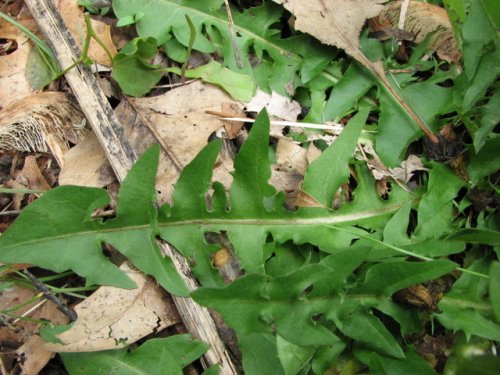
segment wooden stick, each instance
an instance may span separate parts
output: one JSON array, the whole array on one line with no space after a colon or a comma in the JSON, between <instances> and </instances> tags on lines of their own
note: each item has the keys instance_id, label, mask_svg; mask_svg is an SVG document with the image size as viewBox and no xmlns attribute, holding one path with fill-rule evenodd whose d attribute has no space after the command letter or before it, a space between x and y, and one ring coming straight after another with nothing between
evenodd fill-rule
<instances>
[{"instance_id":1,"label":"wooden stick","mask_svg":"<svg viewBox=\"0 0 500 375\"><path fill-rule=\"evenodd\" d=\"M78 66L66 73L65 76L72 90L105 152L119 180L123 181L128 171L136 160L136 155L131 144L125 136L124 131L107 100L90 70L84 66ZM188 331L195 337L210 344L211 348L205 355L203 359L204 366L208 367L216 364L220 366L220 374L229 375L237 374L236 368L231 359L219 335L215 324L208 310L196 304L192 299L173 296L174 301ZM62 68L69 66L78 59L80 52L74 40L60 16L52 0L25 0L26 4L54 52ZM190 290L195 290L198 285L191 273L186 260L166 243L160 242L159 245L164 253L171 257L177 270Z\"/></svg>"}]
</instances>

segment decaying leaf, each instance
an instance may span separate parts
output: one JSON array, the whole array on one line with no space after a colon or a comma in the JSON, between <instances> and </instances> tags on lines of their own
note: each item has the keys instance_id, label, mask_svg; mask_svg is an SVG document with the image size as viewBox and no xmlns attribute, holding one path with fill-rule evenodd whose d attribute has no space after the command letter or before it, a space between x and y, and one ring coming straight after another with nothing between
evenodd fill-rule
<instances>
[{"instance_id":1,"label":"decaying leaf","mask_svg":"<svg viewBox=\"0 0 500 375\"><path fill-rule=\"evenodd\" d=\"M209 110L220 112L222 103L230 103L239 107L240 104L231 99L225 92L215 86L198 81L190 84L173 89L160 96L148 98L128 98L130 102L143 123L155 137L144 143L144 133L139 134L139 139L135 133L142 132L138 126L132 124L126 125L128 136L134 144L143 143L137 153L143 153L151 143L160 143L165 151L161 153L157 185L157 190L161 191L160 198L162 202L170 201L174 183L183 167L190 162L207 143L212 135L220 128L224 127L224 121L205 112ZM233 178L229 173L232 169L232 159L227 150L221 153L219 160L214 170L214 179L229 187ZM119 106L118 112L125 110L124 106ZM119 115L120 119L128 120L123 116Z\"/></svg>"},{"instance_id":2,"label":"decaying leaf","mask_svg":"<svg viewBox=\"0 0 500 375\"><path fill-rule=\"evenodd\" d=\"M294 203L296 207L314 207L325 208L325 206L316 200L316 199L306 192L302 190L299 190L296 196Z\"/></svg>"},{"instance_id":3,"label":"decaying leaf","mask_svg":"<svg viewBox=\"0 0 500 375\"><path fill-rule=\"evenodd\" d=\"M7 314L6 319L0 328L0 346L13 348L16 356L25 375L36 375L54 355L49 352L40 345L41 338L37 335L39 324L31 321L12 318L10 320ZM68 318L50 301L39 299L25 305L11 312L17 316L24 316L36 320L46 320L56 324L68 324ZM13 287L0 293L0 311L4 311L24 303L35 296L36 292L34 290L18 285L14 285Z\"/></svg>"},{"instance_id":4,"label":"decaying leaf","mask_svg":"<svg viewBox=\"0 0 500 375\"><path fill-rule=\"evenodd\" d=\"M244 117L246 116L241 106L235 103L222 103L221 106L222 113L223 113L229 117ZM224 120L224 128L229 139L233 139L237 137L243 127L244 123L240 121L234 121Z\"/></svg>"},{"instance_id":5,"label":"decaying leaf","mask_svg":"<svg viewBox=\"0 0 500 375\"><path fill-rule=\"evenodd\" d=\"M276 167L273 167L271 172L272 174L269 183L273 186L279 191L291 192L299 189L301 184L303 180L303 175L297 172L292 172L277 170Z\"/></svg>"},{"instance_id":6,"label":"decaying leaf","mask_svg":"<svg viewBox=\"0 0 500 375\"><path fill-rule=\"evenodd\" d=\"M92 131L84 140L74 147L71 148L64 156L64 164L59 175L59 185L75 185L93 187L104 187L115 181L115 177L113 171L97 138Z\"/></svg>"},{"instance_id":7,"label":"decaying leaf","mask_svg":"<svg viewBox=\"0 0 500 375\"><path fill-rule=\"evenodd\" d=\"M48 350L56 352L86 352L122 348L153 332L157 332L180 321L172 302L167 296L162 288L152 279L124 264L120 268L137 284L137 288L129 290L112 287L102 287L74 308L79 316L74 326L57 337L64 343L62 344L45 343L44 347Z\"/></svg>"},{"instance_id":8,"label":"decaying leaf","mask_svg":"<svg viewBox=\"0 0 500 375\"><path fill-rule=\"evenodd\" d=\"M55 354L43 348L43 339L37 335L31 335L21 347L16 350L16 354L20 359L20 366L22 370L22 375L38 375L42 369L46 366L49 361Z\"/></svg>"},{"instance_id":9,"label":"decaying leaf","mask_svg":"<svg viewBox=\"0 0 500 375\"><path fill-rule=\"evenodd\" d=\"M287 121L296 121L298 116L301 112L301 108L299 103L273 91L271 94L265 92L261 90L258 90L250 102L246 104L246 110L250 112L259 112L265 107L270 117L274 116Z\"/></svg>"},{"instance_id":10,"label":"decaying leaf","mask_svg":"<svg viewBox=\"0 0 500 375\"><path fill-rule=\"evenodd\" d=\"M34 156L27 156L25 159L24 166L20 174L16 179L24 179L26 183L25 186L30 189L41 190L49 190L50 186L42 174Z\"/></svg>"},{"instance_id":11,"label":"decaying leaf","mask_svg":"<svg viewBox=\"0 0 500 375\"><path fill-rule=\"evenodd\" d=\"M51 152L59 164L63 166L63 154L69 149L68 142L77 143L88 133L88 129L84 127L84 117L71 95L60 92L45 92L22 99L0 111L0 150L14 150L26 152Z\"/></svg>"},{"instance_id":12,"label":"decaying leaf","mask_svg":"<svg viewBox=\"0 0 500 375\"><path fill-rule=\"evenodd\" d=\"M275 2L282 5L296 17L295 24L295 28L308 33L317 38L322 42L329 45L333 45L344 50L359 61L362 58L360 49L359 36L361 29L367 19L377 16L383 9L382 4L387 0L312 0L308 1L294 0L272 0Z\"/></svg>"},{"instance_id":13,"label":"decaying leaf","mask_svg":"<svg viewBox=\"0 0 500 375\"><path fill-rule=\"evenodd\" d=\"M37 51L26 35L16 27L3 19L0 19L0 38L3 39L13 41L17 46L16 50L8 54L2 54L0 61L0 108L5 108L20 99L34 94L40 87L34 82L30 82L29 77L26 73L28 61L36 59ZM32 31L36 28L36 23L31 18L20 21L22 25Z\"/></svg>"},{"instance_id":14,"label":"decaying leaf","mask_svg":"<svg viewBox=\"0 0 500 375\"><path fill-rule=\"evenodd\" d=\"M456 42L451 24L445 9L436 5L417 1L410 1L403 30L412 36L411 40L418 44L423 42L430 32L431 33L428 48L437 52L438 56L442 59L451 62L458 63L461 55ZM397 28L402 1L396 1L387 4L381 13L376 17L370 20L370 25L374 30L379 31Z\"/></svg>"},{"instance_id":15,"label":"decaying leaf","mask_svg":"<svg viewBox=\"0 0 500 375\"><path fill-rule=\"evenodd\" d=\"M321 155L321 150L316 147L312 141L309 145L309 146L307 149L307 153L306 155L308 164L310 164L311 163Z\"/></svg>"},{"instance_id":16,"label":"decaying leaf","mask_svg":"<svg viewBox=\"0 0 500 375\"><path fill-rule=\"evenodd\" d=\"M60 0L56 2L62 18L79 46L81 48L86 35L86 30L83 11L79 7L76 1L70 0ZM103 22L95 19L91 19L91 24L94 31L106 47L112 56L117 55L117 51L111 38L110 26ZM91 40L88 55L91 59L100 64L107 66L111 66L111 62L108 55L104 50L95 40Z\"/></svg>"},{"instance_id":17,"label":"decaying leaf","mask_svg":"<svg viewBox=\"0 0 500 375\"><path fill-rule=\"evenodd\" d=\"M400 168L389 168L390 172L399 180L407 183L414 174L418 171L428 171L428 168L424 167L421 160L418 156L411 154L407 160L403 161Z\"/></svg>"},{"instance_id":18,"label":"decaying leaf","mask_svg":"<svg viewBox=\"0 0 500 375\"><path fill-rule=\"evenodd\" d=\"M373 146L370 142L366 142L363 146L359 145L358 149L362 155L355 155L360 160L364 160L372 175L376 181L376 184L380 197L386 194L389 188L388 183L392 181L400 185L403 189L408 190L407 184L416 171L427 171L428 169L424 167L419 157L413 154L409 155L408 159L401 163L401 167L393 168L386 167L376 152Z\"/></svg>"},{"instance_id":19,"label":"decaying leaf","mask_svg":"<svg viewBox=\"0 0 500 375\"><path fill-rule=\"evenodd\" d=\"M362 153L358 158L365 161L370 171L374 178L378 181L391 176L387 168L380 159L376 153L371 143L367 143L362 146L358 144L358 150Z\"/></svg>"},{"instance_id":20,"label":"decaying leaf","mask_svg":"<svg viewBox=\"0 0 500 375\"><path fill-rule=\"evenodd\" d=\"M296 144L292 141L286 138L280 138L277 145L276 152L276 161L278 170L281 170L289 172L297 172L303 176L308 165L307 158L307 151L302 147Z\"/></svg>"}]
</instances>

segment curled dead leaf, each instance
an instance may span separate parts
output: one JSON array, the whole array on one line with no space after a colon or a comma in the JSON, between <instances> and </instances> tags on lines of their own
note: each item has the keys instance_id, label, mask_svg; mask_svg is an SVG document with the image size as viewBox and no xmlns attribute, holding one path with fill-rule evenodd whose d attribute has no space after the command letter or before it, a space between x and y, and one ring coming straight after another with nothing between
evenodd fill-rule
<instances>
[{"instance_id":1,"label":"curled dead leaf","mask_svg":"<svg viewBox=\"0 0 500 375\"><path fill-rule=\"evenodd\" d=\"M297 194L294 202L296 207L313 207L326 208L325 206L316 200L316 199L306 192L302 190L299 190Z\"/></svg>"},{"instance_id":2,"label":"curled dead leaf","mask_svg":"<svg viewBox=\"0 0 500 375\"><path fill-rule=\"evenodd\" d=\"M422 43L430 32L431 34L428 48L436 52L440 58L449 62L458 63L461 55L456 42L451 24L445 9L439 6L432 4L424 3L417 1L410 1L404 25L404 39L411 40L418 44ZM395 1L386 5L381 13L376 17L370 20L370 25L372 29L376 31L393 30L397 29L402 1Z\"/></svg>"},{"instance_id":3,"label":"curled dead leaf","mask_svg":"<svg viewBox=\"0 0 500 375\"><path fill-rule=\"evenodd\" d=\"M295 25L296 29L309 33L325 44L335 46L342 49L371 72L398 103L409 115L427 137L435 144L439 143L438 139L429 129L422 119L411 106L391 84L386 77L381 61L371 62L360 49L359 35L366 19L377 16L383 8L382 4L387 0L311 0L307 1L297 0L273 0L277 3L281 4L296 17Z\"/></svg>"},{"instance_id":4,"label":"curled dead leaf","mask_svg":"<svg viewBox=\"0 0 500 375\"><path fill-rule=\"evenodd\" d=\"M427 171L428 169L423 165L421 160L418 156L411 154L408 159L402 162L401 167L395 168L390 168L389 170L394 177L398 180L407 183L411 178L417 171Z\"/></svg>"}]
</instances>

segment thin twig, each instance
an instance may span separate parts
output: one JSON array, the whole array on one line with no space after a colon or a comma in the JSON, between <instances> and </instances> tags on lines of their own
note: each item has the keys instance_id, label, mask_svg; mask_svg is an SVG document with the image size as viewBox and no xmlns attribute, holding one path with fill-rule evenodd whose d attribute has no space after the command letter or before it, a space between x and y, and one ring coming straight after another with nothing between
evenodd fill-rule
<instances>
[{"instance_id":1,"label":"thin twig","mask_svg":"<svg viewBox=\"0 0 500 375\"><path fill-rule=\"evenodd\" d=\"M368 59L360 49L357 47L350 52L346 51L373 74L379 81L388 94L390 94L399 105L410 117L430 140L435 144L439 144L439 140L435 134L430 130L420 116L409 103L405 101L400 93L392 86L387 77L381 64L374 63ZM340 38L342 38L346 45L350 45L352 43L346 37L335 21L332 21L332 25L337 32ZM327 8L323 0L319 0L324 12L329 14L332 20L336 19L331 13L330 8Z\"/></svg>"},{"instance_id":2,"label":"thin twig","mask_svg":"<svg viewBox=\"0 0 500 375\"><path fill-rule=\"evenodd\" d=\"M24 268L21 272L29 278L37 290L43 294L47 300L49 300L55 304L59 310L65 314L71 321L76 321L77 317L76 313L68 307L65 303L55 296L43 282L34 276L31 272Z\"/></svg>"}]
</instances>

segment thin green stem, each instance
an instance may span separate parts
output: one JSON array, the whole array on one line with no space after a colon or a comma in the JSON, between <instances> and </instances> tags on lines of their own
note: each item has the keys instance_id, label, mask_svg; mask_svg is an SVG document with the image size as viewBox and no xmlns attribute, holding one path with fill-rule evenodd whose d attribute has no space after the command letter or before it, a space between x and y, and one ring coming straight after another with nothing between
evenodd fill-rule
<instances>
[{"instance_id":1,"label":"thin green stem","mask_svg":"<svg viewBox=\"0 0 500 375\"><path fill-rule=\"evenodd\" d=\"M181 68L181 81L184 86L185 80L185 73L189 59L190 55L191 55L193 46L196 38L196 30L192 21L186 13L185 16L189 29L190 34L189 35L189 41L187 50L186 55L186 60L183 64Z\"/></svg>"},{"instance_id":2,"label":"thin green stem","mask_svg":"<svg viewBox=\"0 0 500 375\"><path fill-rule=\"evenodd\" d=\"M72 64L66 68L57 75L56 79L64 75L69 71L80 64L86 62L88 59L88 53L90 45L91 40L94 39L104 50L112 62L113 60L112 55L104 44L94 31L91 24L89 14L85 14L86 35L82 49L82 52L79 58Z\"/></svg>"},{"instance_id":3,"label":"thin green stem","mask_svg":"<svg viewBox=\"0 0 500 375\"><path fill-rule=\"evenodd\" d=\"M0 11L0 17L7 21L16 27L28 36L33 42L41 53L41 55L47 65L53 74L57 74L58 71L57 66L57 60L53 54L52 50L48 47L49 46L45 43L33 33L21 24L16 21L4 13Z\"/></svg>"},{"instance_id":4,"label":"thin green stem","mask_svg":"<svg viewBox=\"0 0 500 375\"><path fill-rule=\"evenodd\" d=\"M41 325L46 325L50 324L50 322L46 320L41 320L30 318L25 316L21 316L14 314L8 313L4 313L2 314L10 317L12 317L10 318L21 320L30 322Z\"/></svg>"},{"instance_id":5,"label":"thin green stem","mask_svg":"<svg viewBox=\"0 0 500 375\"><path fill-rule=\"evenodd\" d=\"M47 192L47 190L35 189L16 189L4 188L0 188L0 193L11 194L35 194L39 194Z\"/></svg>"},{"instance_id":6,"label":"thin green stem","mask_svg":"<svg viewBox=\"0 0 500 375\"><path fill-rule=\"evenodd\" d=\"M91 36L99 45L104 50L111 62L113 61L113 57L110 52L106 46L95 32L91 24L91 22L89 14L85 14L85 20L87 35L90 34ZM87 49L88 51L88 46Z\"/></svg>"},{"instance_id":7,"label":"thin green stem","mask_svg":"<svg viewBox=\"0 0 500 375\"><path fill-rule=\"evenodd\" d=\"M42 294L40 293L23 302L19 304L9 308L1 311L2 314L8 314L11 312L16 311L28 305L29 305L38 300L42 297Z\"/></svg>"},{"instance_id":8,"label":"thin green stem","mask_svg":"<svg viewBox=\"0 0 500 375\"><path fill-rule=\"evenodd\" d=\"M95 286L83 287L63 288L54 287L49 285L46 286L54 293L67 294L73 293L71 292L91 291L95 290L98 288Z\"/></svg>"}]
</instances>

